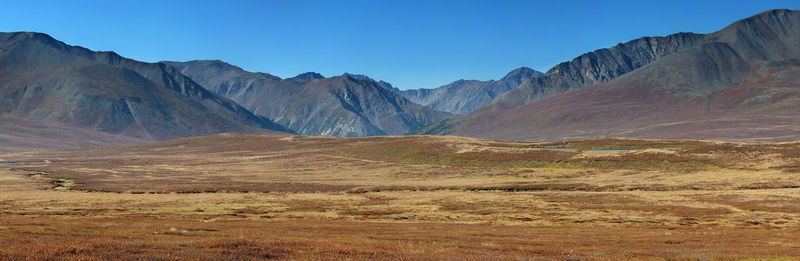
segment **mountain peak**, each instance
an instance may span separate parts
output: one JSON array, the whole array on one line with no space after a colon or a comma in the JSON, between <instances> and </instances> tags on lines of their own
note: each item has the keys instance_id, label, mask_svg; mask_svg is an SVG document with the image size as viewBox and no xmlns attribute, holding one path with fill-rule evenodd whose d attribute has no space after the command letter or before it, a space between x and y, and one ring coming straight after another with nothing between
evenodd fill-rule
<instances>
[{"instance_id":1,"label":"mountain peak","mask_svg":"<svg viewBox=\"0 0 800 261\"><path fill-rule=\"evenodd\" d=\"M46 45L54 47L61 50L65 50L75 48L85 49L84 52L88 52L89 50L79 46L69 46L45 33L35 32L21 31L23 32L16 32L0 33L0 41L26 41L30 40L37 41Z\"/></svg>"},{"instance_id":2,"label":"mountain peak","mask_svg":"<svg viewBox=\"0 0 800 261\"><path fill-rule=\"evenodd\" d=\"M525 78L537 77L543 75L544 73L537 71L527 67L520 67L518 68L513 70L506 74L503 78L503 79L514 78L524 77Z\"/></svg>"},{"instance_id":3,"label":"mountain peak","mask_svg":"<svg viewBox=\"0 0 800 261\"><path fill-rule=\"evenodd\" d=\"M234 68L237 70L243 70L243 69L237 66L233 65L221 60L215 59L211 59L209 60L195 60L189 61L186 63L191 63L200 64L208 66L214 66L223 67Z\"/></svg>"},{"instance_id":4,"label":"mountain peak","mask_svg":"<svg viewBox=\"0 0 800 261\"><path fill-rule=\"evenodd\" d=\"M55 39L48 34L37 32L24 31L20 31L18 32L17 32L0 33L0 36L2 36L2 38L12 38L16 37L29 38L33 38L51 41L58 41Z\"/></svg>"},{"instance_id":5,"label":"mountain peak","mask_svg":"<svg viewBox=\"0 0 800 261\"><path fill-rule=\"evenodd\" d=\"M354 80L362 81L366 81L374 83L378 86L394 92L400 92L400 89L393 86L389 83L382 80L377 80L377 81L370 77L365 75L357 74L345 73L340 77L344 77L346 78L348 77Z\"/></svg>"},{"instance_id":6,"label":"mountain peak","mask_svg":"<svg viewBox=\"0 0 800 261\"><path fill-rule=\"evenodd\" d=\"M324 79L325 77L321 74L314 72L306 72L304 73L298 74L297 76L290 78L293 79L297 79L301 80L310 81L320 79Z\"/></svg>"},{"instance_id":7,"label":"mountain peak","mask_svg":"<svg viewBox=\"0 0 800 261\"><path fill-rule=\"evenodd\" d=\"M779 28L783 31L787 31L782 27L792 23L792 20L797 20L800 15L800 11L795 11L787 9L774 9L761 12L755 15L739 20L717 32L717 34L725 34L728 32L735 31L730 28L736 28L744 30L762 30L766 28L759 28L765 26Z\"/></svg>"},{"instance_id":8,"label":"mountain peak","mask_svg":"<svg viewBox=\"0 0 800 261\"><path fill-rule=\"evenodd\" d=\"M185 62L163 61L159 62L170 65L185 73L187 68L198 70L203 70L205 74L212 75L223 72L235 72L239 74L253 74L263 78L274 80L281 80L281 78L268 73L258 72L250 72L221 60L215 59L210 60L193 60Z\"/></svg>"},{"instance_id":9,"label":"mountain peak","mask_svg":"<svg viewBox=\"0 0 800 261\"><path fill-rule=\"evenodd\" d=\"M751 17L751 18L755 17L764 16L773 16L777 15L790 14L794 12L794 11L787 9L773 9L771 10L767 10L759 13Z\"/></svg>"},{"instance_id":10,"label":"mountain peak","mask_svg":"<svg viewBox=\"0 0 800 261\"><path fill-rule=\"evenodd\" d=\"M800 11L796 11L785 9L776 9L762 12L744 19L737 21L721 30L709 35L710 40L721 42L740 48L739 54L747 58L752 59L768 60L781 57L795 57L800 56L800 50L793 48L800 39L800 33L797 28L800 28Z\"/></svg>"},{"instance_id":11,"label":"mountain peak","mask_svg":"<svg viewBox=\"0 0 800 261\"><path fill-rule=\"evenodd\" d=\"M241 68L233 65L223 61L219 60L193 60L184 62L168 61L161 61L160 63L168 64L173 66L184 67L186 63L196 66L208 67L222 69L229 69L239 71L245 71Z\"/></svg>"},{"instance_id":12,"label":"mountain peak","mask_svg":"<svg viewBox=\"0 0 800 261\"><path fill-rule=\"evenodd\" d=\"M511 74L521 72L532 72L536 71L528 67L523 66L515 69L509 72L508 74Z\"/></svg>"},{"instance_id":13,"label":"mountain peak","mask_svg":"<svg viewBox=\"0 0 800 261\"><path fill-rule=\"evenodd\" d=\"M347 77L354 78L352 79L360 80L375 81L375 80L365 75L357 74L345 73L341 76Z\"/></svg>"}]
</instances>

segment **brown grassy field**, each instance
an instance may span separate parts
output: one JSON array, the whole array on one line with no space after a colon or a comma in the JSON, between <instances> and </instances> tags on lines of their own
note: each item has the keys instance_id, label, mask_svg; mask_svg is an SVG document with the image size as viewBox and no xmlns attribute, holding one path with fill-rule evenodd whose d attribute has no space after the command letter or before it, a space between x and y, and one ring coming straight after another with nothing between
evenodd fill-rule
<instances>
[{"instance_id":1,"label":"brown grassy field","mask_svg":"<svg viewBox=\"0 0 800 261\"><path fill-rule=\"evenodd\" d=\"M223 134L206 137L182 139L157 144L62 151L37 151L0 154L0 162L25 162L21 165L0 166L0 259L287 259L337 260L341 259L526 260L617 260L624 259L665 260L718 260L761 259L796 260L800 252L800 143L729 143L681 140L606 139L552 143L518 143L443 136L345 138L236 134Z\"/></svg>"}]
</instances>

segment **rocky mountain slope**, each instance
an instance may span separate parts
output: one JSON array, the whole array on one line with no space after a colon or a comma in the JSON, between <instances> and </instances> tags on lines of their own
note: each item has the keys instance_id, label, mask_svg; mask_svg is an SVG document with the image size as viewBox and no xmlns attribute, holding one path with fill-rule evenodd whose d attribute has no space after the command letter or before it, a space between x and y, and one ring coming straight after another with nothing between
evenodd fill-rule
<instances>
[{"instance_id":1,"label":"rocky mountain slope","mask_svg":"<svg viewBox=\"0 0 800 261\"><path fill-rule=\"evenodd\" d=\"M523 102L508 97L521 96L534 88L522 86L501 96L489 106L469 116L431 125L420 132L425 133L451 134L500 139L529 140L546 140L614 136L657 138L689 138L762 141L798 140L800 126L800 69L800 11L772 10L739 21L717 32L707 35L685 34L681 37L659 42L667 44L650 50L665 50L651 54L663 54L656 59L628 73L620 73L626 70L612 70L602 74L585 74L573 77L575 85L595 82L599 83L528 103L521 106L506 108ZM562 64L534 81L543 83L557 72L564 72L564 68L573 68ZM597 59L591 64L634 64L630 63L611 63L617 59ZM617 53L630 53L623 43ZM614 79L608 72L620 72ZM570 86L566 80L562 86Z\"/></svg>"},{"instance_id":2,"label":"rocky mountain slope","mask_svg":"<svg viewBox=\"0 0 800 261\"><path fill-rule=\"evenodd\" d=\"M348 74L327 78L315 73L305 73L292 78L283 79L264 73L253 73L220 61L166 62L212 91L229 98L244 106L257 115L263 116L301 134L313 135L360 136L404 134L433 122L450 117L451 114L426 108L412 102L393 92L390 85L375 81L365 76Z\"/></svg>"},{"instance_id":3,"label":"rocky mountain slope","mask_svg":"<svg viewBox=\"0 0 800 261\"><path fill-rule=\"evenodd\" d=\"M467 114L472 112L485 105L499 95L517 87L523 82L529 79L541 76L542 73L526 67L521 67L510 72L501 79L497 81L459 80L449 84L433 89L396 90L403 96L414 102L433 109L459 114Z\"/></svg>"},{"instance_id":4,"label":"rocky mountain slope","mask_svg":"<svg viewBox=\"0 0 800 261\"><path fill-rule=\"evenodd\" d=\"M157 63L144 63L122 57L112 52L95 52L81 47L71 46L40 33L19 32L15 33L0 33L0 118L4 119L2 123L30 121L45 121L44 126L52 124L62 126L65 130L76 129L85 130L89 133L95 131L147 141L234 131L241 132L287 131L283 127L262 117L255 116L246 109L227 99L206 90L167 64Z\"/></svg>"},{"instance_id":5,"label":"rocky mountain slope","mask_svg":"<svg viewBox=\"0 0 800 261\"><path fill-rule=\"evenodd\" d=\"M688 33L678 33L663 37L645 37L622 43L610 48L606 48L587 53L575 58L571 61L559 64L550 69L541 77L530 78L522 83L518 88L498 96L487 106L487 110L498 109L505 109L518 106L572 89L608 81L655 61L665 56L679 51L685 48L693 46L704 37L700 34Z\"/></svg>"}]
</instances>

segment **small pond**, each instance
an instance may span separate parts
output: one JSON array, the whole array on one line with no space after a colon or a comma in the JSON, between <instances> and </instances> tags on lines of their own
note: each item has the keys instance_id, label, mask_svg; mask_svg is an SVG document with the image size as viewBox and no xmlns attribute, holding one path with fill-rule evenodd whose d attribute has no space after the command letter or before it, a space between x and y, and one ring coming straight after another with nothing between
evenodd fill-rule
<instances>
[{"instance_id":1,"label":"small pond","mask_svg":"<svg viewBox=\"0 0 800 261\"><path fill-rule=\"evenodd\" d=\"M19 165L23 163L21 162L0 162L0 166L7 165Z\"/></svg>"}]
</instances>

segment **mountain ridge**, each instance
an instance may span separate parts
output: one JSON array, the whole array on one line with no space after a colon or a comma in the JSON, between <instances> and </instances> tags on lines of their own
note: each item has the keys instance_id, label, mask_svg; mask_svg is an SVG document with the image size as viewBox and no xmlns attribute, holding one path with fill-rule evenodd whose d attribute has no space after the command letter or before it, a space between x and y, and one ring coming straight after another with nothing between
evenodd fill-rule
<instances>
[{"instance_id":1,"label":"mountain ridge","mask_svg":"<svg viewBox=\"0 0 800 261\"><path fill-rule=\"evenodd\" d=\"M600 137L677 138L714 139L744 141L784 141L798 138L796 125L800 120L797 110L800 106L800 92L791 86L800 86L800 47L796 43L800 42L800 11L770 10L738 21L716 32L705 35L702 40L691 46L670 54L611 80L571 90L519 106L506 109L489 108L466 117L438 123L422 129L421 133L452 134L497 139L530 140L576 139Z\"/></svg>"},{"instance_id":2,"label":"mountain ridge","mask_svg":"<svg viewBox=\"0 0 800 261\"><path fill-rule=\"evenodd\" d=\"M283 127L253 114L229 100L207 91L166 64L140 62L122 57L113 52L95 52L83 47L69 45L57 40L46 34L34 32L0 33L0 91L3 95L0 99L0 117L25 120L44 120L79 128L151 141L232 131L259 132L271 130L286 131Z\"/></svg>"},{"instance_id":3,"label":"mountain ridge","mask_svg":"<svg viewBox=\"0 0 800 261\"><path fill-rule=\"evenodd\" d=\"M340 76L315 79L310 81L297 78L291 78L283 80L269 79L247 71L236 72L217 66L212 66L206 61L191 61L187 62L164 62L175 66L210 90L238 102L256 114L263 116L287 127L301 134L312 135L359 136L404 134L434 121L450 117L450 114L429 109L411 102L395 93L382 84L366 76L346 73Z\"/></svg>"},{"instance_id":4,"label":"mountain ridge","mask_svg":"<svg viewBox=\"0 0 800 261\"><path fill-rule=\"evenodd\" d=\"M396 89L395 91L414 102L433 109L459 114L467 114L472 112L483 106L499 95L503 93L518 87L524 81L531 78L540 77L542 73L526 67L521 67L513 70L497 81L493 80L484 81L474 80L467 80L461 79L434 89L422 89L402 90Z\"/></svg>"}]
</instances>

